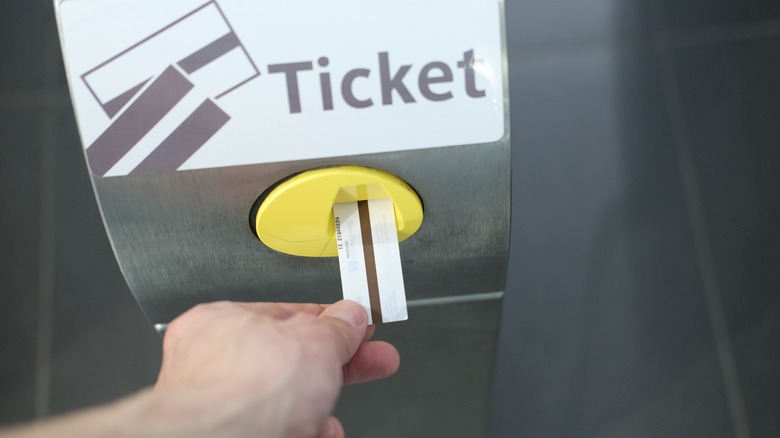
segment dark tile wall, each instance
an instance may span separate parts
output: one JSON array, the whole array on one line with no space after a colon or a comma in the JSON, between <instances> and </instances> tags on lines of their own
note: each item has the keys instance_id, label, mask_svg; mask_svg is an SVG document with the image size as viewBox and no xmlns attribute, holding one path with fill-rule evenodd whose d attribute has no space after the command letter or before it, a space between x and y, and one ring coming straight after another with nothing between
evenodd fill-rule
<instances>
[{"instance_id":1,"label":"dark tile wall","mask_svg":"<svg viewBox=\"0 0 780 438\"><path fill-rule=\"evenodd\" d=\"M0 425L12 424L113 400L154 382L160 359L160 337L145 320L122 278L106 236L92 192L65 83L51 1L36 0L27 2L6 2L0 5L0 180L0 297Z\"/></svg>"},{"instance_id":2,"label":"dark tile wall","mask_svg":"<svg viewBox=\"0 0 780 438\"><path fill-rule=\"evenodd\" d=\"M2 205L0 221L0 352L0 424L31 418L34 410L35 386L35 369L38 299L38 269L40 217L40 168L41 154L38 146L41 141L39 126L42 111L35 109L1 109L0 116L3 125L0 129L0 198Z\"/></svg>"},{"instance_id":3,"label":"dark tile wall","mask_svg":"<svg viewBox=\"0 0 780 438\"><path fill-rule=\"evenodd\" d=\"M780 320L780 189L780 36L772 38L724 43L715 47L707 46L684 48L676 52L675 61L678 65L682 104L689 121L689 142L699 181L701 203L706 220L717 279L734 348L735 357L749 420L756 436L770 436L780 432L780 381L777 377L780 367L780 351L776 343Z\"/></svg>"},{"instance_id":4,"label":"dark tile wall","mask_svg":"<svg viewBox=\"0 0 780 438\"><path fill-rule=\"evenodd\" d=\"M493 391L491 435L498 437L654 436L771 437L780 435L780 261L780 8L775 0L692 0L508 0L507 13L511 75L513 159L513 218L512 247ZM160 338L143 318L114 261L91 190L65 87L50 0L0 3L0 363L0 426L109 401L153 383L159 362ZM477 313L461 312L465 327L479 327ZM458 358L463 345L449 341L440 348Z\"/></svg>"},{"instance_id":5,"label":"dark tile wall","mask_svg":"<svg viewBox=\"0 0 780 438\"><path fill-rule=\"evenodd\" d=\"M780 29L775 2L698 1L572 2L508 1L513 137L513 215L512 252L495 381L492 432L494 436L548 436L776 436L780 431L779 349L775 342L780 324L778 303L780 160L780 101L778 56Z\"/></svg>"},{"instance_id":6,"label":"dark tile wall","mask_svg":"<svg viewBox=\"0 0 780 438\"><path fill-rule=\"evenodd\" d=\"M515 64L514 111L514 201L512 257L497 382L512 381L513 385L496 384L496 436L512 436L515 429L522 436L661 436L674 432L685 435L728 436L731 427L693 245L662 88L661 75L653 52L639 49L622 53L596 46L588 50L522 59ZM681 415L680 406L693 407Z\"/></svg>"},{"instance_id":7,"label":"dark tile wall","mask_svg":"<svg viewBox=\"0 0 780 438\"><path fill-rule=\"evenodd\" d=\"M3 93L39 90L44 86L44 45L51 42L45 42L45 26L51 26L51 2L36 0L24 2L4 2L0 16L0 55L3 61L0 65L0 89Z\"/></svg>"},{"instance_id":8,"label":"dark tile wall","mask_svg":"<svg viewBox=\"0 0 780 438\"><path fill-rule=\"evenodd\" d=\"M780 18L780 3L770 0L660 0L666 12L666 27L670 29L678 29L696 27L705 27L723 25L734 25L743 24L748 25L765 20L775 20Z\"/></svg>"}]
</instances>

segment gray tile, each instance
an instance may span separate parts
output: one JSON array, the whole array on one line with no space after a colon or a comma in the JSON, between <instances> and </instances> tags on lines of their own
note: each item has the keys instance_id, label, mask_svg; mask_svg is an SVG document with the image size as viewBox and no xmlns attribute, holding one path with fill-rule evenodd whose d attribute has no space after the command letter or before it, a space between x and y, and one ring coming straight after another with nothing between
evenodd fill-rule
<instances>
[{"instance_id":1,"label":"gray tile","mask_svg":"<svg viewBox=\"0 0 780 438\"><path fill-rule=\"evenodd\" d=\"M487 403L494 358L500 300L475 302L410 308L409 321L379 326L375 338L390 341L400 350L402 364L399 372L389 379L345 388L336 413L344 424L348 436L369 437L464 437L471 438L484 436L486 432Z\"/></svg>"},{"instance_id":2,"label":"gray tile","mask_svg":"<svg viewBox=\"0 0 780 438\"><path fill-rule=\"evenodd\" d=\"M780 38L775 38L680 50L675 55L685 118L687 122L695 171L698 177L703 207L723 302L734 344L737 364L751 427L756 436L780 436L780 347L776 341L780 332L780 187L780 57Z\"/></svg>"},{"instance_id":3,"label":"gray tile","mask_svg":"<svg viewBox=\"0 0 780 438\"><path fill-rule=\"evenodd\" d=\"M0 7L0 59L4 59L0 64L0 92L16 91L22 89L36 89L42 87L43 83L44 54L44 42L45 26L53 25L53 21L47 20L47 15L54 16L50 12L52 2L40 1L4 1Z\"/></svg>"},{"instance_id":4,"label":"gray tile","mask_svg":"<svg viewBox=\"0 0 780 438\"><path fill-rule=\"evenodd\" d=\"M55 308L53 327L52 379L51 400L52 411L57 413L108 401L154 383L160 362L160 338L143 316L126 285L115 260L97 208L70 107L66 107L60 119L60 145L58 149Z\"/></svg>"},{"instance_id":5,"label":"gray tile","mask_svg":"<svg viewBox=\"0 0 780 438\"><path fill-rule=\"evenodd\" d=\"M780 19L780 3L774 0L742 0L738 1L730 0L689 0L685 1L673 0L661 0L666 17L667 26L672 29L746 23L757 21Z\"/></svg>"},{"instance_id":6,"label":"gray tile","mask_svg":"<svg viewBox=\"0 0 780 438\"><path fill-rule=\"evenodd\" d=\"M0 222L0 282L2 288L0 295L0 349L2 356L0 363L0 425L29 420L34 415L35 369L37 325L37 306L40 197L41 146L40 125L42 112L34 110L0 111L0 202L3 206Z\"/></svg>"},{"instance_id":7,"label":"gray tile","mask_svg":"<svg viewBox=\"0 0 780 438\"><path fill-rule=\"evenodd\" d=\"M521 2L507 1L506 8L507 34L510 45L515 48L526 48L530 46L546 46L563 44L570 45L581 45L585 43L600 43L621 44L648 40L651 28L645 0L599 0L586 2L575 0L526 0Z\"/></svg>"},{"instance_id":8,"label":"gray tile","mask_svg":"<svg viewBox=\"0 0 780 438\"><path fill-rule=\"evenodd\" d=\"M512 61L513 215L509 282L502 321L492 428L495 437L666 436L731 436L732 429L700 281L655 54L651 52L616 51L597 47L576 53L557 53Z\"/></svg>"}]
</instances>

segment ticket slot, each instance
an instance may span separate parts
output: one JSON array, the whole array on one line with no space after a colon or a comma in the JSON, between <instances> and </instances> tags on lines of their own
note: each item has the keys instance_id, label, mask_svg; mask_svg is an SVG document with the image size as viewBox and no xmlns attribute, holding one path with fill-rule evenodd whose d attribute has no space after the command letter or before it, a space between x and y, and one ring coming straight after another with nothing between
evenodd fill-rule
<instances>
[{"instance_id":1,"label":"ticket slot","mask_svg":"<svg viewBox=\"0 0 780 438\"><path fill-rule=\"evenodd\" d=\"M420 197L412 187L396 176L381 170L357 166L340 166L305 171L281 181L270 188L257 200L250 214L250 223L257 237L270 248L286 254L308 257L336 257L338 253L334 222L333 205L340 203L388 198L392 200L399 243L414 234L422 225L424 213Z\"/></svg>"}]
</instances>

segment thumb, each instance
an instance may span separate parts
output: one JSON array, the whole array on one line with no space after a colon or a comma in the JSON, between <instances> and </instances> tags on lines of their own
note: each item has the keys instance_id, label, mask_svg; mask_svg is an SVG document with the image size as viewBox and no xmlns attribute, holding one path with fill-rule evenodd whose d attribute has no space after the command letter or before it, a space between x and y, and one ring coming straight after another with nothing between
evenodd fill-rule
<instances>
[{"instance_id":1,"label":"thumb","mask_svg":"<svg viewBox=\"0 0 780 438\"><path fill-rule=\"evenodd\" d=\"M368 317L366 311L363 306L353 301L343 300L330 305L325 311L320 314L319 318L331 327L336 335L334 338L338 352L341 365L346 364L353 356L362 342L364 338L367 328Z\"/></svg>"}]
</instances>

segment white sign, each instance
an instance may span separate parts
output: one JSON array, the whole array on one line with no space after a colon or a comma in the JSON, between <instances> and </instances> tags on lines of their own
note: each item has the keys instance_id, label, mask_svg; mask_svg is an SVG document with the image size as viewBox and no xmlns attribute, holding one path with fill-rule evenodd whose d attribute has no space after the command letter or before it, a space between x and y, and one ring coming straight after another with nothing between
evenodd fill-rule
<instances>
[{"instance_id":1,"label":"white sign","mask_svg":"<svg viewBox=\"0 0 780 438\"><path fill-rule=\"evenodd\" d=\"M81 135L92 172L99 177L240 165L493 142L504 136L503 89L499 4L496 0L395 0L389 3L367 0L298 1L224 0L62 0L57 8L63 51Z\"/></svg>"}]
</instances>

